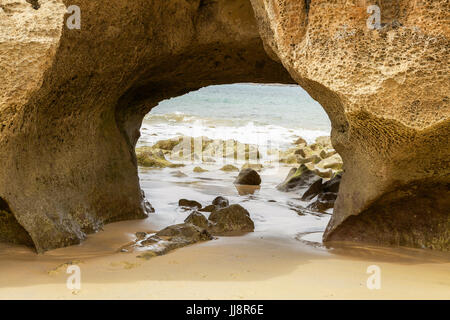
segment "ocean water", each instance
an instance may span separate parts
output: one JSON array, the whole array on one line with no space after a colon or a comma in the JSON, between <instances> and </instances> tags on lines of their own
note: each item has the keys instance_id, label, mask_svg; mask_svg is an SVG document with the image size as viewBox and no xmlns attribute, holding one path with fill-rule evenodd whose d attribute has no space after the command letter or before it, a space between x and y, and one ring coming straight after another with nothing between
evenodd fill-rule
<instances>
[{"instance_id":1,"label":"ocean water","mask_svg":"<svg viewBox=\"0 0 450 320\"><path fill-rule=\"evenodd\" d=\"M243 143L263 145L269 145L280 148L288 148L296 138L302 137L311 143L319 136L329 135L331 128L330 122L327 115L319 103L314 100L300 86L286 85L233 84L229 85L209 86L182 96L162 101L144 119L141 132L141 138L138 145L150 145L160 140L182 135L195 137L204 136L213 139L233 139Z\"/></svg>"}]
</instances>

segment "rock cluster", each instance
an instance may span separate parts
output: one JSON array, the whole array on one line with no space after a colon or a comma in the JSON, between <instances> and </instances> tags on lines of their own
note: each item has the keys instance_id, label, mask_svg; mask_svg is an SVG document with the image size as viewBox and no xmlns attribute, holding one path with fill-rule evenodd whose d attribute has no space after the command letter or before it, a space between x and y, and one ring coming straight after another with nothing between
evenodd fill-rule
<instances>
[{"instance_id":1,"label":"rock cluster","mask_svg":"<svg viewBox=\"0 0 450 320\"><path fill-rule=\"evenodd\" d=\"M254 224L250 217L249 212L241 206L237 204L230 205L226 198L219 196L214 199L211 204L214 208L208 218L196 210L201 206L198 202L189 200L182 199L178 202L185 207L191 207L191 212L183 223L169 226L155 233L140 232L136 232L136 240L132 243L122 247L120 250L124 252L135 249L143 252L137 257L145 259L149 259L156 256L163 255L173 250L199 242L207 241L213 239L213 235L219 236L227 236L240 234L254 231Z\"/></svg>"},{"instance_id":2,"label":"rock cluster","mask_svg":"<svg viewBox=\"0 0 450 320\"><path fill-rule=\"evenodd\" d=\"M191 223L199 227L207 229L212 235L227 235L236 234L254 231L254 224L250 217L249 212L239 204L234 204L230 205L228 199L220 196L214 199L211 204L199 209L199 211L195 210L185 219L185 223ZM207 219L201 212L209 212L210 214Z\"/></svg>"},{"instance_id":3,"label":"rock cluster","mask_svg":"<svg viewBox=\"0 0 450 320\"><path fill-rule=\"evenodd\" d=\"M299 165L303 164L313 171L319 176L323 178L330 178L343 170L343 162L341 158L332 147L330 137L323 136L316 139L315 143L308 145L304 139L298 138L294 143L296 147L280 152L280 163L291 165Z\"/></svg>"}]
</instances>

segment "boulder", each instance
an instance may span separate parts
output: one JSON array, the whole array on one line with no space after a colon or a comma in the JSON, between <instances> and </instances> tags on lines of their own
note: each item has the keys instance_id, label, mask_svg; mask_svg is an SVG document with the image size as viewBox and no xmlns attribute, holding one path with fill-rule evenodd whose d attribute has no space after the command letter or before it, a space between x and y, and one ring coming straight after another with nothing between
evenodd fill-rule
<instances>
[{"instance_id":1,"label":"boulder","mask_svg":"<svg viewBox=\"0 0 450 320\"><path fill-rule=\"evenodd\" d=\"M237 177L234 182L234 184L243 185L260 185L261 183L261 178L259 174L254 170L250 168L248 168L240 171L239 175Z\"/></svg>"},{"instance_id":2,"label":"boulder","mask_svg":"<svg viewBox=\"0 0 450 320\"><path fill-rule=\"evenodd\" d=\"M209 217L210 225L208 229L209 232L214 235L225 235L235 233L250 232L254 232L254 224L250 217L249 212L244 208L238 204L234 204L229 206L212 212Z\"/></svg>"}]
</instances>

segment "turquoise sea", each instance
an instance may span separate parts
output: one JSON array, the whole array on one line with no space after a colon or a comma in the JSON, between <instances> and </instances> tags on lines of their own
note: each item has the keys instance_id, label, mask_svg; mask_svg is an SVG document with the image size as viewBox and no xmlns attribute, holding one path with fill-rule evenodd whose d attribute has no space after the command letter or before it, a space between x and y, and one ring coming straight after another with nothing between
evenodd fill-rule
<instances>
[{"instance_id":1,"label":"turquoise sea","mask_svg":"<svg viewBox=\"0 0 450 320\"><path fill-rule=\"evenodd\" d=\"M269 140L281 148L289 146L296 137L300 136L312 143L316 137L330 134L330 122L327 115L319 103L314 100L300 86L285 85L232 84L230 85L209 86L182 96L160 102L145 118L143 123L140 145L151 144L159 140L181 135L192 136L204 136L214 139L234 139L244 143L266 144Z\"/></svg>"}]
</instances>

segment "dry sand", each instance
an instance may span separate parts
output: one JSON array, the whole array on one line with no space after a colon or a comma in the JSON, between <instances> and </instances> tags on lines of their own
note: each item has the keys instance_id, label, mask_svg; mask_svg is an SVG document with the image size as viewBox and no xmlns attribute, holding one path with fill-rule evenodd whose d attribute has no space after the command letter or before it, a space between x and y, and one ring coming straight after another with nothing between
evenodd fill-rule
<instances>
[{"instance_id":1,"label":"dry sand","mask_svg":"<svg viewBox=\"0 0 450 320\"><path fill-rule=\"evenodd\" d=\"M39 256L26 248L14 246L2 246L0 262L0 299L247 299L450 299L450 264L448 255L435 252L405 249L362 248L329 250L324 248L311 246L302 242L270 237L259 238L251 236L224 238L179 249L167 255L146 260L136 258L137 253L113 253L130 235L114 238L118 231L133 228L133 223L125 222L107 226L105 231L92 236L83 245L55 250ZM67 276L66 272L67 264L73 262L81 267L81 291L69 290L66 286ZM381 268L381 290L369 290L366 285L367 277L367 267L374 264Z\"/></svg>"}]
</instances>

